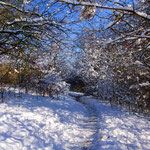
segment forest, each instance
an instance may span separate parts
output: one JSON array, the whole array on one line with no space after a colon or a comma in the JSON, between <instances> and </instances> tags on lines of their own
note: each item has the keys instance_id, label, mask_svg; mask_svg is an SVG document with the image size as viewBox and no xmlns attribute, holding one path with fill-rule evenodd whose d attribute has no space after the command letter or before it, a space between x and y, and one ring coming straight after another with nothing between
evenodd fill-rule
<instances>
[{"instance_id":1,"label":"forest","mask_svg":"<svg viewBox=\"0 0 150 150\"><path fill-rule=\"evenodd\" d=\"M31 89L40 94L47 94L51 96L60 94L68 91L69 85L65 82L69 79L75 80L76 78L80 79L81 86L79 85L78 90L93 95L102 99L107 100L118 105L128 105L129 109L148 113L150 109L150 28L150 3L148 0L128 1L108 1L92 1L85 0L77 1L61 0L53 1L43 0L39 1L29 0L9 0L5 1L0 1L0 75L1 101L4 102L4 97L5 87L17 87L26 89L26 92Z\"/></svg>"},{"instance_id":2,"label":"forest","mask_svg":"<svg viewBox=\"0 0 150 150\"><path fill-rule=\"evenodd\" d=\"M0 105L2 106L11 100L13 96L25 98L27 93L29 98L33 98L32 92L39 98L49 97L51 100L63 97L67 97L70 91L82 93L86 96L91 96L103 102L107 102L112 106L118 106L130 113L140 114L145 117L150 115L150 0L62 0L0 0ZM30 147L29 149L35 149ZM54 147L52 149L58 149ZM125 149L123 147L119 149Z\"/></svg>"}]
</instances>

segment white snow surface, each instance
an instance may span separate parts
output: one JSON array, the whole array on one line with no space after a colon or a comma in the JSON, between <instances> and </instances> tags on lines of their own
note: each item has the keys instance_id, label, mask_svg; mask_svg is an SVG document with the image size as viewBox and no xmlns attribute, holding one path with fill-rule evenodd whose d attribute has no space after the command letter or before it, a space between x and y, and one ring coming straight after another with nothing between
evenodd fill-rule
<instances>
[{"instance_id":1,"label":"white snow surface","mask_svg":"<svg viewBox=\"0 0 150 150\"><path fill-rule=\"evenodd\" d=\"M79 149L84 146L86 139L91 136L92 132L84 127L84 123L87 119L88 113L86 108L81 104L77 102L72 98L70 97L55 99L51 99L48 97L38 97L38 100L36 95L28 94L22 94L22 97L11 98L10 102L0 104L0 150L70 150L74 150Z\"/></svg>"},{"instance_id":2,"label":"white snow surface","mask_svg":"<svg viewBox=\"0 0 150 150\"><path fill-rule=\"evenodd\" d=\"M73 97L79 97L84 96L84 93L74 92L69 92L69 95Z\"/></svg>"},{"instance_id":3,"label":"white snow surface","mask_svg":"<svg viewBox=\"0 0 150 150\"><path fill-rule=\"evenodd\" d=\"M92 97L88 96L83 96L83 94L77 93L71 93L72 97L69 96L64 98L51 99L48 97L43 97L32 94L22 94L21 96L13 97L13 95L9 98L9 102L5 97L5 103L0 104L0 150L81 150L85 149L90 150L150 150L150 122L148 119L131 114L115 106L111 106L106 102L101 101L97 100ZM85 126L89 119L89 109L94 111L96 117L97 117L95 125L95 133ZM95 139L89 147L85 148L86 143L91 136ZM83 103L76 102L73 97L77 96L81 96L80 101Z\"/></svg>"},{"instance_id":4,"label":"white snow surface","mask_svg":"<svg viewBox=\"0 0 150 150\"><path fill-rule=\"evenodd\" d=\"M150 150L150 122L148 119L138 116L134 114L130 114L126 111L114 106L110 106L110 104L106 102L98 101L89 96L89 97L85 96L81 98L81 102L82 101L87 104L97 112L98 121L97 126L97 132L95 137L95 141L91 149L94 150Z\"/></svg>"}]
</instances>

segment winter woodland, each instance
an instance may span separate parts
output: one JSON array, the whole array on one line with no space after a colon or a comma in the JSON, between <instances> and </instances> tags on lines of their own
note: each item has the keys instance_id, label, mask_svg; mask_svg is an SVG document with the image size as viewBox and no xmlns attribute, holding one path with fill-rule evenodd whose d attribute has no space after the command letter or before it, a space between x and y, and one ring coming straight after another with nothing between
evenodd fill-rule
<instances>
[{"instance_id":1,"label":"winter woodland","mask_svg":"<svg viewBox=\"0 0 150 150\"><path fill-rule=\"evenodd\" d=\"M149 121L145 119L150 115L150 0L50 0L0 0L0 107L7 115L0 110L0 128L5 131L0 132L0 149L18 149L19 145L23 149L55 149L64 150L85 148L95 150L99 149L139 149L148 150L150 139L150 134ZM96 127L97 134L91 132L95 129L89 130L85 130L85 126L81 126L81 120L87 123L88 110L91 118L95 113L97 124L91 125ZM8 130L12 121L14 123L12 127L13 132L18 127L17 133L12 132L16 138L20 138L23 144L10 142L9 135L3 135L10 132ZM15 125L14 118L18 124L20 122L31 124L34 129L39 130L37 134L31 129L27 129L23 132L20 125ZM107 122L112 122L119 134L115 132L113 136L110 132L114 129L109 128ZM124 123L125 131L122 130L121 124L118 130L115 120L118 119L118 124ZM83 140L93 136L93 140L89 145ZM29 130L33 132L33 140L22 140L32 136L28 134ZM135 127L133 131L129 130L136 124L137 119L139 122L139 126ZM127 118L132 122L132 126L126 127L131 123L124 120ZM44 117L48 113L49 122ZM53 130L52 134L48 132L47 128ZM71 91L78 92L74 96ZM30 121L26 122L26 118L30 117ZM101 129L106 127L107 133ZM100 143L97 139L101 139L104 142ZM140 136L140 130L142 130L142 139ZM138 118L135 114L145 118ZM25 123L23 127L29 127ZM128 137L125 141L123 136ZM119 139L121 139L121 144L118 143ZM110 109L115 106L115 110ZM118 115L113 115L113 113L118 113ZM4 123L8 117L8 122ZM80 136L80 131L84 134ZM71 141L75 137L75 142ZM14 147L10 143L15 143ZM61 136L57 133L62 132ZM22 116L26 117L21 120ZM47 138L51 139L52 141L47 140ZM37 125L34 121L38 121ZM57 127L54 128L56 122ZM60 141L59 137L63 138ZM83 95L78 93L84 93ZM47 123L51 122L51 125Z\"/></svg>"}]
</instances>

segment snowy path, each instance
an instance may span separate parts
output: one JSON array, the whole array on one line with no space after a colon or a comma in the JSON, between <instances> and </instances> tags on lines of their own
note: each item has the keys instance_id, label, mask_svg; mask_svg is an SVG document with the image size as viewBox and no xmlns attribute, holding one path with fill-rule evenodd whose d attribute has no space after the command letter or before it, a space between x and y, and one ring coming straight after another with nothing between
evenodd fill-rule
<instances>
[{"instance_id":1,"label":"snowy path","mask_svg":"<svg viewBox=\"0 0 150 150\"><path fill-rule=\"evenodd\" d=\"M80 100L96 110L96 112L98 116L97 125L96 129L97 128L98 132L95 137L94 144L92 144L92 147L88 150L150 150L150 120L140 117L137 116L133 114L129 114L129 113L125 111L120 109L119 107L115 107L115 106L111 107L109 103L100 101L97 100L92 97L88 96L84 96L80 98Z\"/></svg>"},{"instance_id":2,"label":"snowy path","mask_svg":"<svg viewBox=\"0 0 150 150\"><path fill-rule=\"evenodd\" d=\"M36 95L28 94L22 94L22 97L11 98L11 101L6 103L0 104L0 150L80 150L85 144L86 140L93 134L91 130L85 128L85 123L88 119L88 112L86 108L81 104L77 102L73 99L69 97L58 99L51 99L48 97L38 97L38 100Z\"/></svg>"},{"instance_id":3,"label":"snowy path","mask_svg":"<svg viewBox=\"0 0 150 150\"><path fill-rule=\"evenodd\" d=\"M96 127L97 127L97 119L98 119L96 114L95 111L90 108L87 107L89 106L85 106L89 111L89 115L88 119L85 123L85 127L83 127L91 131L92 133L92 135L86 139L84 146L82 149L83 150L89 150L92 148L90 147L94 147L91 145L95 145L95 139L98 133L98 131Z\"/></svg>"},{"instance_id":4,"label":"snowy path","mask_svg":"<svg viewBox=\"0 0 150 150\"><path fill-rule=\"evenodd\" d=\"M86 139L83 148L82 146L82 150L88 150L92 149L93 145L95 145L95 140L98 135L98 115L96 109L92 107L88 104L84 102L80 101L80 100L84 95L85 94L74 92L70 92L69 95L75 98L76 101L82 104L87 108L88 112L88 118L85 120L84 121L85 123L84 128L88 129L89 132L90 130L92 134L91 135L91 136Z\"/></svg>"},{"instance_id":5,"label":"snowy path","mask_svg":"<svg viewBox=\"0 0 150 150\"><path fill-rule=\"evenodd\" d=\"M92 97L81 95L80 102L75 101L73 97L69 96L64 98L55 99L51 99L48 97L38 97L32 94L22 94L22 96L16 97L11 97L9 102L0 104L0 150L150 150L150 121L144 118L138 117L122 110L117 107L112 107L107 103L96 100Z\"/></svg>"}]
</instances>

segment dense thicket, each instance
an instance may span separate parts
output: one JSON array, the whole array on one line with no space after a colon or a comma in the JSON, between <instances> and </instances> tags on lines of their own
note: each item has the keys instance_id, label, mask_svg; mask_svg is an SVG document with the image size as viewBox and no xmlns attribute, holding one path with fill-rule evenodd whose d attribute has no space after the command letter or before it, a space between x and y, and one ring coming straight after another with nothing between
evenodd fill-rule
<instances>
[{"instance_id":1,"label":"dense thicket","mask_svg":"<svg viewBox=\"0 0 150 150\"><path fill-rule=\"evenodd\" d=\"M82 32L78 37L76 44L81 53L78 56L76 61L74 64L74 71L77 76L81 77L84 82L86 86L85 91L86 89L87 94L92 94L101 98L101 99L108 100L112 103L123 105L128 108L134 110L146 113L150 111L150 16L150 12L149 8L150 4L148 0L142 1L134 1L130 2L124 1L91 1L69 1L61 0L67 4L71 4L75 7L82 7L80 14L80 20L91 19L88 21L96 24L91 26L91 24L87 27L82 28ZM97 23L98 17L101 23ZM92 10L93 14L89 15Z\"/></svg>"},{"instance_id":2,"label":"dense thicket","mask_svg":"<svg viewBox=\"0 0 150 150\"><path fill-rule=\"evenodd\" d=\"M67 28L64 27L63 18L64 20L66 15L62 13L58 8L61 9L61 5L59 3L57 8L56 5L58 5L54 2L47 1L25 0L9 0L5 1L1 0L0 3L0 78L1 94L3 98L3 92L6 87L17 87L21 88L26 89L26 92L30 90L35 91L44 95L46 93L51 96L56 95L60 92L62 92L61 88L68 88L64 81L60 78L60 74L56 68L57 60L57 56L62 49L64 43L62 41L65 37L67 33ZM61 12L63 19L59 17Z\"/></svg>"}]
</instances>

